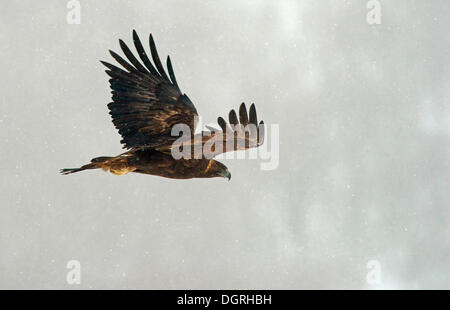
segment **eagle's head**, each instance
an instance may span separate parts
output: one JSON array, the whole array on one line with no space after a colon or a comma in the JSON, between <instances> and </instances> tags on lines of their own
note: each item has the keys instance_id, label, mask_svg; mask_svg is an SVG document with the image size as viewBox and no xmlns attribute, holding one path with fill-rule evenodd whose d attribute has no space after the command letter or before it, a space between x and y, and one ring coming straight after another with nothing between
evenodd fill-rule
<instances>
[{"instance_id":1,"label":"eagle's head","mask_svg":"<svg viewBox=\"0 0 450 310\"><path fill-rule=\"evenodd\" d=\"M227 167L223 164L215 160L210 160L207 166L205 171L207 177L223 177L228 179L229 181L231 178L231 173L229 172Z\"/></svg>"}]
</instances>

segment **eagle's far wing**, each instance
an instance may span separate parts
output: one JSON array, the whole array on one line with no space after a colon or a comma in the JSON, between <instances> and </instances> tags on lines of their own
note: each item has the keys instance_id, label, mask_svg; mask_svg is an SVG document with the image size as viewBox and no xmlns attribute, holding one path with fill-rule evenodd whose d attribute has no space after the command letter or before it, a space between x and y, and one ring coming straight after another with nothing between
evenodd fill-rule
<instances>
[{"instance_id":1,"label":"eagle's far wing","mask_svg":"<svg viewBox=\"0 0 450 310\"><path fill-rule=\"evenodd\" d=\"M133 29L133 41L142 63L136 58L126 44L121 39L119 42L122 50L129 62L111 50L111 55L124 69L115 66L107 62L101 61L108 69L106 73L112 78L109 80L112 91L112 102L108 104L112 120L122 137L121 143L124 144L124 148L150 148L169 147L178 138L170 134L173 126L180 123L188 125L193 133L195 129L194 118L198 115L195 107L188 97L180 92L173 70L170 57L167 57L167 65L169 77L166 73L158 55L152 35L150 34L149 42L153 64L148 57L136 32Z\"/></svg>"},{"instance_id":2,"label":"eagle's far wing","mask_svg":"<svg viewBox=\"0 0 450 310\"><path fill-rule=\"evenodd\" d=\"M245 103L242 103L239 108L239 119L234 109L229 112L229 125L222 117L218 117L217 121L222 130L222 134L223 152L216 152L216 155L227 152L232 151L246 150L250 148L256 148L264 143L265 128L262 119L258 124L256 109L254 104L251 105L248 114Z\"/></svg>"},{"instance_id":3,"label":"eagle's far wing","mask_svg":"<svg viewBox=\"0 0 450 310\"><path fill-rule=\"evenodd\" d=\"M252 103L248 114L245 104L241 103L239 110L239 118L234 109L229 112L229 124L221 116L217 120L221 130L206 126L211 131L204 131L196 135L191 140L174 143L173 147L177 148L186 147L191 148L191 156L197 159L195 151L199 146L202 151L199 155L210 159L222 153L233 151L246 150L250 148L256 148L264 143L265 128L263 120L258 123L255 105Z\"/></svg>"}]
</instances>

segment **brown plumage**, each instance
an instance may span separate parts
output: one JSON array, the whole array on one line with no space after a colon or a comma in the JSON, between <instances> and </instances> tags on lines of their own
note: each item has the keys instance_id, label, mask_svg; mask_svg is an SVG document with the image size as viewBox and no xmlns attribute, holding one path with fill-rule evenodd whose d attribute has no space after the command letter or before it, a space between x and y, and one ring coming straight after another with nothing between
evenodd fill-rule
<instances>
[{"instance_id":1,"label":"brown plumage","mask_svg":"<svg viewBox=\"0 0 450 310\"><path fill-rule=\"evenodd\" d=\"M148 174L177 179L224 177L230 179L231 175L225 165L211 158L226 151L243 150L261 145L264 137L264 123L257 121L255 105L250 105L249 114L243 102L239 109L239 117L233 109L229 114L229 124L219 116L218 121L221 130L208 127L209 131L195 135L195 120L198 115L196 108L187 95L180 92L173 70L170 57L167 57L167 75L158 55L152 35L150 35L149 42L153 64L149 59L136 32L133 29L133 41L141 62L134 55L123 41L119 40L120 46L128 61L111 50L111 55L124 69L103 61L100 62L107 67L106 73L112 78L109 80L112 91L112 102L108 104L113 123L122 137L121 144L129 151L114 157L99 157L92 159L90 163L78 168L61 169L61 174L68 174L89 169L101 169L119 175L131 172ZM192 135L183 139L172 135L172 128L178 124L186 124ZM175 150L189 150L190 157L175 159L171 152ZM197 146L202 150L208 148L209 152L193 153Z\"/></svg>"}]
</instances>

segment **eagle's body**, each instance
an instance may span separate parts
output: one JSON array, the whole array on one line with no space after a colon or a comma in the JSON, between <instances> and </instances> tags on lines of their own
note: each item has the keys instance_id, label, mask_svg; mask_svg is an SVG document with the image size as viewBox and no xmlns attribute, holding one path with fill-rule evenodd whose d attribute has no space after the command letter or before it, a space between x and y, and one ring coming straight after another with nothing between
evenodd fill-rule
<instances>
[{"instance_id":1,"label":"eagle's body","mask_svg":"<svg viewBox=\"0 0 450 310\"><path fill-rule=\"evenodd\" d=\"M62 172L66 174L91 169L96 169L100 168L116 175L122 175L131 172L153 175L176 179L207 178L219 176L228 177L225 166L219 162L212 159L185 159L181 158L177 160L170 155L153 149L145 150L133 150L114 157L102 157L94 158L90 163L79 168L69 169L63 169Z\"/></svg>"},{"instance_id":2,"label":"eagle's body","mask_svg":"<svg viewBox=\"0 0 450 310\"><path fill-rule=\"evenodd\" d=\"M114 157L99 157L92 159L90 163L78 168L61 169L61 173L68 174L89 169L102 169L118 175L134 172L178 179L222 177L231 178L226 166L202 153L198 156L175 159L171 152L173 148L191 147L191 151L198 147L202 148L213 142L217 143L211 148L213 156L227 151L242 150L262 145L264 135L264 125L262 121L258 124L254 104L250 107L248 115L245 104L240 105L239 118L233 109L229 114L229 125L222 117L217 118L222 131L210 128L211 132L204 132L194 136L195 128L195 120L198 115L196 108L186 94L181 93L177 83L169 56L167 60L168 76L161 63L152 36L149 40L153 64L148 57L137 34L133 30L133 40L142 64L123 41L119 40L120 45L129 62L110 50L111 55L125 70L103 61L101 62L109 69L105 72L111 77L110 82L113 101L108 106L114 124L123 138L121 142L129 151ZM180 144L176 144L180 137L172 135L172 129L179 124L184 124L192 134ZM226 148L231 142L232 148ZM243 127L251 129L246 131Z\"/></svg>"}]
</instances>

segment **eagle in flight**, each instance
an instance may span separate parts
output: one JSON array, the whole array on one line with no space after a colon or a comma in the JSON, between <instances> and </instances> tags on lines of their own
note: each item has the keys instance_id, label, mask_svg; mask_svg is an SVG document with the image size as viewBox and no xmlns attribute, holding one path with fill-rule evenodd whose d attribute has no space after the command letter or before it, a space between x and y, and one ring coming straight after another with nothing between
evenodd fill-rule
<instances>
[{"instance_id":1,"label":"eagle in flight","mask_svg":"<svg viewBox=\"0 0 450 310\"><path fill-rule=\"evenodd\" d=\"M150 33L149 42L153 64L149 59L135 30L133 30L133 42L141 62L135 57L129 48L123 41L119 40L120 46L128 61L111 50L111 55L123 68L101 61L106 67L112 93L112 102L107 105L114 124L122 137L121 144L129 151L114 157L105 156L93 158L90 163L77 168L67 168L60 171L64 175L89 169L102 169L118 176L132 172L179 179L223 177L230 179L231 175L225 165L213 159L216 155L230 151L244 150L262 145L264 138L264 121L258 122L254 103L248 111L244 103L240 104L238 116L234 109L229 112L229 124L220 116L217 121L221 130L207 126L208 131L195 134L196 122L198 115L196 108L187 95L181 92L177 83L169 55L167 59L168 76L158 55L152 35ZM190 134L182 139L171 132L176 124L185 124ZM187 156L176 158L173 152L188 149ZM209 152L204 152L207 145ZM201 152L194 153L198 148Z\"/></svg>"}]
</instances>

